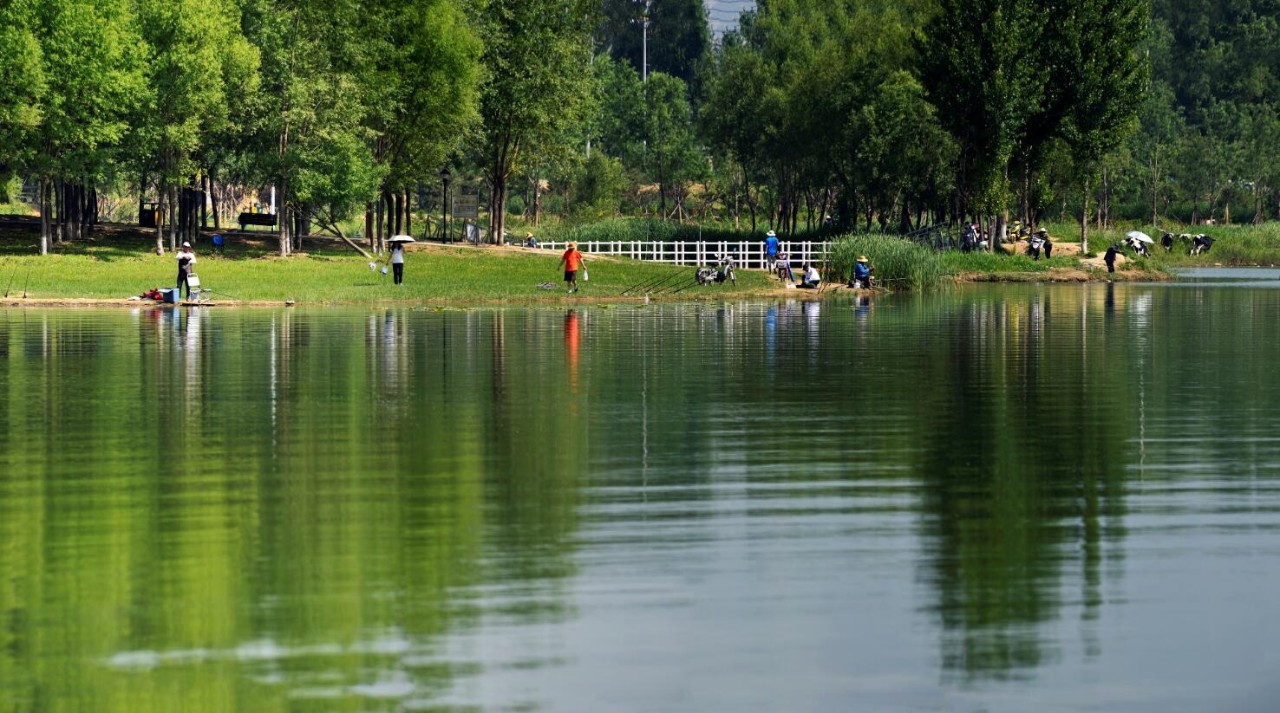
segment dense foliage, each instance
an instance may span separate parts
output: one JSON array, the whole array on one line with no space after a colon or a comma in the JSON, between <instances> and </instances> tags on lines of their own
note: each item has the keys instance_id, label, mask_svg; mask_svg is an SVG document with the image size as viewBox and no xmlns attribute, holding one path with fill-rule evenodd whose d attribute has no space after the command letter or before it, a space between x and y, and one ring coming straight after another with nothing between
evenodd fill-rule
<instances>
[{"instance_id":1,"label":"dense foliage","mask_svg":"<svg viewBox=\"0 0 1280 713\"><path fill-rule=\"evenodd\" d=\"M685 0L11 0L0 7L0 183L10 195L16 176L42 216L43 247L91 232L101 210L145 202L155 222L158 252L197 235L211 207L214 225L256 205L274 208L282 255L316 227L343 237L355 228L374 250L391 234L413 230L413 220L436 220L458 194L478 195L491 241L502 240L509 214L536 225L548 213L577 221L631 215L750 229L907 232L926 224L980 221L1000 238L1007 221L1077 220L1083 239L1090 224L1280 218L1280 9L1277 0L1073 0L896 0L761 0L713 45L702 2Z\"/></svg>"}]
</instances>

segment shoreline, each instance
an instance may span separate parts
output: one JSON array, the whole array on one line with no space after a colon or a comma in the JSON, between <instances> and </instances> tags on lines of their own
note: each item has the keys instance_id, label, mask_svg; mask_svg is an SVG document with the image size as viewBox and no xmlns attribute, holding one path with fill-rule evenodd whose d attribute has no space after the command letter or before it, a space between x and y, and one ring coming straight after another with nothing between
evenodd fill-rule
<instances>
[{"instance_id":1,"label":"shoreline","mask_svg":"<svg viewBox=\"0 0 1280 713\"><path fill-rule=\"evenodd\" d=\"M256 309L290 307L373 307L412 306L442 309L503 307L510 306L562 306L607 304L696 303L744 299L785 299L811 301L846 296L893 295L885 289L856 289L840 284L819 290L804 290L782 286L717 292L699 291L676 295L599 295L581 294L571 297L566 294L536 295L525 298L480 298L468 299L430 298L302 301L296 300L240 300L214 299L202 302L185 301L175 304L146 299L79 297L0 297L0 308L9 309L35 308L171 308L228 307ZM955 284L1061 284L1095 282L1165 282L1173 279L1173 275L1162 271L1119 270L1114 273L1090 269L1055 268L1042 272L976 272L956 274L951 278Z\"/></svg>"}]
</instances>

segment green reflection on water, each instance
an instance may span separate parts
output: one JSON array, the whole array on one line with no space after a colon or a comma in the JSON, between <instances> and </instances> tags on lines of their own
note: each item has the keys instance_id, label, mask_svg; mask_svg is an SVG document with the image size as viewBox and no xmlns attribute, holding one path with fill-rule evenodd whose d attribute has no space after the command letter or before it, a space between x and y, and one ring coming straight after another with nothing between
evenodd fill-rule
<instances>
[{"instance_id":1,"label":"green reflection on water","mask_svg":"<svg viewBox=\"0 0 1280 713\"><path fill-rule=\"evenodd\" d=\"M929 298L842 303L491 311L0 311L0 710L393 710L408 702L440 708L467 705L466 682L500 672L581 664L514 645L521 627L554 630L581 617L577 587L611 593L589 566L606 553L672 552L715 570L715 550L767 559L774 545L801 570L810 552L867 546L886 534L909 537L894 555L917 579L945 686L1030 679L1076 644L1087 658L1104 652L1108 585L1123 579L1133 485L1169 480L1171 464L1231 479L1272 456L1268 435L1280 385L1263 355L1276 353L1276 292L1095 287L982 289ZM820 620L842 606L873 612L886 603L869 598L810 613ZM795 582L796 597L826 593L821 575ZM849 636L850 647L894 646ZM671 678L685 675L684 661L673 660ZM1231 412L1230 422L1195 416Z\"/></svg>"},{"instance_id":2,"label":"green reflection on water","mask_svg":"<svg viewBox=\"0 0 1280 713\"><path fill-rule=\"evenodd\" d=\"M434 657L431 644L443 634L474 628L480 615L464 592L489 582L512 583L502 615L524 620L565 616L556 581L573 572L567 557L585 430L585 408L573 408L571 387L545 392L539 385L572 379L562 362L504 360L504 314L478 314L426 324L401 311L333 321L328 315L248 314L142 310L132 315L92 312L1 312L0 434L6 475L0 483L0 612L0 710L271 710L294 707L290 698L316 699L319 710L352 709L391 709L407 684L420 693L444 689L455 674L475 667ZM513 424L506 401L532 399L551 405L560 415Z\"/></svg>"}]
</instances>

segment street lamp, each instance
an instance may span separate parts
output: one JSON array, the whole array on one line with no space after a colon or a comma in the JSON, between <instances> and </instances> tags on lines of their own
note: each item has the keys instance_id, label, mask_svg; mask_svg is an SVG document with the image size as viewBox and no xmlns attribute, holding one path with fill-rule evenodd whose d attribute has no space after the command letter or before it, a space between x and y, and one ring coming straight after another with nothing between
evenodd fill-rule
<instances>
[{"instance_id":1,"label":"street lamp","mask_svg":"<svg viewBox=\"0 0 1280 713\"><path fill-rule=\"evenodd\" d=\"M445 242L448 208L448 188L450 176L450 172L447 166L440 168L439 175L442 181L442 217L440 237L442 242Z\"/></svg>"}]
</instances>

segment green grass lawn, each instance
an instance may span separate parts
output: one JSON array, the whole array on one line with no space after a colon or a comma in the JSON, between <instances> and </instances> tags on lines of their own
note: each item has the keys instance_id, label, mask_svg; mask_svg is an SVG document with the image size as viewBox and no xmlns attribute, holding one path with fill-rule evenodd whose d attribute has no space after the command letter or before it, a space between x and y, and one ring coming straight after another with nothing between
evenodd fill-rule
<instances>
[{"instance_id":1,"label":"green grass lawn","mask_svg":"<svg viewBox=\"0 0 1280 713\"><path fill-rule=\"evenodd\" d=\"M315 303L358 303L400 300L458 303L521 302L568 298L559 265L559 255L539 250L460 247L431 244L413 244L407 252L404 285L394 285L390 276L370 269L367 260L337 240L309 239L304 252L284 260L274 255L274 236L264 232L262 238L229 237L226 254L211 254L207 238L197 242L197 272L204 287L216 292L215 300ZM171 287L176 280L176 257L154 255L154 236L134 230L105 230L93 239L63 244L48 256L36 255L37 239L29 230L0 230L0 287L13 295L55 299L75 298L122 299L154 287ZM640 297L643 290L624 291L641 283L667 279L666 286L654 291L656 298L696 299L764 291L776 286L763 272L740 271L737 287L726 284L675 290L692 284L694 268L588 256L589 279L572 299ZM539 289L540 282L555 284L555 289Z\"/></svg>"}]
</instances>

